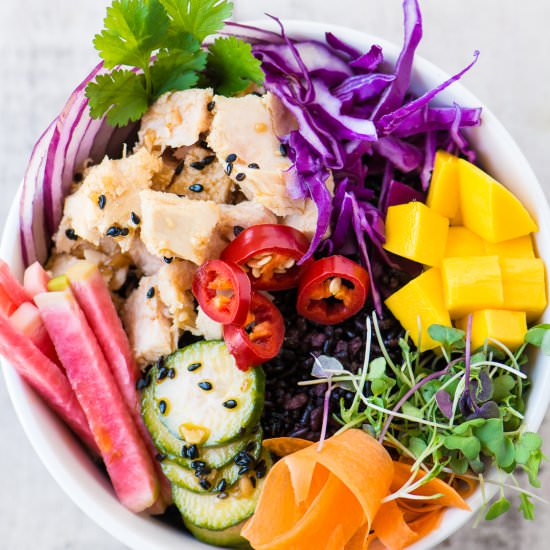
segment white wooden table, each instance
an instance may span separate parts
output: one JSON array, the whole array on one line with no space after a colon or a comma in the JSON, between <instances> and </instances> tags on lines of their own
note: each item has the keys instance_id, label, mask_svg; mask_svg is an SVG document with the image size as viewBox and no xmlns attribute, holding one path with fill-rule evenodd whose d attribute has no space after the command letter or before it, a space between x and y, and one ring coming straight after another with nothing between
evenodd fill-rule
<instances>
[{"instance_id":1,"label":"white wooden table","mask_svg":"<svg viewBox=\"0 0 550 550\"><path fill-rule=\"evenodd\" d=\"M482 52L478 66L466 77L465 83L492 108L518 141L544 185L550 192L550 165L548 158L550 139L550 61L550 34L546 28L550 19L550 4L541 0L424 0L425 37L419 52L449 72L464 67L476 48ZM10 202L14 195L35 138L60 109L73 88L96 62L96 54L92 48L92 37L100 28L107 0L0 0L0 224L4 219ZM56 485L33 452L16 419L3 384L0 384L0 548L7 550L116 550L124 547L90 521ZM265 11L287 18L325 21L362 29L400 43L402 34L401 2L397 0L235 0L237 19L260 18ZM550 546L550 508L540 508L535 523L524 522L516 512L473 530L467 527L442 546L453 550L458 548L513 550L523 549L542 550ZM550 425L548 421L543 428L546 454L550 456ZM542 475L546 495L550 497L550 467Z\"/></svg>"}]
</instances>

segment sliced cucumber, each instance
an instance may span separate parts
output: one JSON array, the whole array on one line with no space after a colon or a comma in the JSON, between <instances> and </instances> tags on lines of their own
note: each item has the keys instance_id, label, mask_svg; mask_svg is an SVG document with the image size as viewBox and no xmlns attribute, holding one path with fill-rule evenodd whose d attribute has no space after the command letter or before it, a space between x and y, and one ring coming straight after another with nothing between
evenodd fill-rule
<instances>
[{"instance_id":1,"label":"sliced cucumber","mask_svg":"<svg viewBox=\"0 0 550 550\"><path fill-rule=\"evenodd\" d=\"M192 535L200 541L214 546L241 549L250 549L251 547L247 540L240 535L241 530L244 525L244 521L236 525L223 530L216 531L199 527L189 522L185 522L186 527L190 531Z\"/></svg>"},{"instance_id":2,"label":"sliced cucumber","mask_svg":"<svg viewBox=\"0 0 550 550\"><path fill-rule=\"evenodd\" d=\"M168 376L161 380L153 379L154 396L161 412L160 419L172 434L187 441L203 446L214 446L233 441L243 436L246 430L258 423L263 407L265 383L265 377L260 367L244 372L238 369L234 359L223 342L215 341L200 341L176 352L165 360L164 366L173 376Z\"/></svg>"},{"instance_id":3,"label":"sliced cucumber","mask_svg":"<svg viewBox=\"0 0 550 550\"><path fill-rule=\"evenodd\" d=\"M244 465L243 462L237 463L233 460L221 468L212 470L199 476L195 473L201 469L190 469L182 466L170 458L166 458L161 464L162 469L167 478L173 483L194 492L202 493L213 492L224 479L225 486L223 490L227 490L233 486L243 474L239 474ZM249 450L242 455L249 455L255 462L259 457L261 450L262 439L260 430L252 444L246 448ZM206 462L200 458L195 463Z\"/></svg>"},{"instance_id":4,"label":"sliced cucumber","mask_svg":"<svg viewBox=\"0 0 550 550\"><path fill-rule=\"evenodd\" d=\"M197 493L173 484L172 487L174 502L180 511L185 521L189 522L198 527L215 531L224 530L239 524L251 516L255 510L265 477L257 479L256 487L249 492L243 492L242 481L235 485L231 490L226 493L226 498L219 498L220 495L211 493L205 494ZM264 451L261 456L269 468L272 464L268 453ZM244 476L241 480L248 480Z\"/></svg>"},{"instance_id":5,"label":"sliced cucumber","mask_svg":"<svg viewBox=\"0 0 550 550\"><path fill-rule=\"evenodd\" d=\"M160 419L160 413L153 396L154 388L152 384L143 390L141 402L142 410L142 416L155 444L159 451L169 456L172 461L185 468L191 468L192 459L182 456L183 449L191 444L175 436L164 426ZM222 446L214 447L202 447L198 450L199 454L195 459L203 461L211 468L218 469L230 463L234 456L250 446L254 450L261 447L262 435L260 427L254 427L251 434ZM156 369L151 369L150 374L153 381L159 374Z\"/></svg>"}]
</instances>

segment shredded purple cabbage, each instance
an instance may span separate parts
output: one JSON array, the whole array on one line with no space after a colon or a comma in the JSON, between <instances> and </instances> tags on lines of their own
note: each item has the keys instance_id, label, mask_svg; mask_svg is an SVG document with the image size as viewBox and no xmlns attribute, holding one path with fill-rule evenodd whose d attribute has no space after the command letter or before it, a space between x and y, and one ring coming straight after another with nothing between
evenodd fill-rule
<instances>
[{"instance_id":1,"label":"shredded purple cabbage","mask_svg":"<svg viewBox=\"0 0 550 550\"><path fill-rule=\"evenodd\" d=\"M415 52L422 37L422 20L418 0L404 0L404 44L393 71L382 70L383 48L375 44L364 53L330 33L326 33L324 42L291 40L286 34L283 24L273 16L280 29L279 34L232 23L228 31L243 36L251 42L254 55L262 61L266 89L276 95L296 118L299 129L281 138L288 147L293 167L289 192L294 197L310 197L315 202L318 212L317 229L304 262L322 247L323 252L358 255L371 275L371 293L377 312L382 310L382 298L373 275L386 265L403 268L400 262L384 251L384 217L388 206L410 196L412 200L423 200L430 181L436 150L443 149L473 160L473 154L460 130L480 124L482 110L457 106L431 106L432 99L443 90L462 77L477 61L478 51L468 66L433 89L418 97L411 96L410 85ZM327 183L332 173L335 184L334 198L328 190ZM331 237L323 241L329 227L333 229ZM373 179L379 182L380 190L372 186Z\"/></svg>"}]
</instances>

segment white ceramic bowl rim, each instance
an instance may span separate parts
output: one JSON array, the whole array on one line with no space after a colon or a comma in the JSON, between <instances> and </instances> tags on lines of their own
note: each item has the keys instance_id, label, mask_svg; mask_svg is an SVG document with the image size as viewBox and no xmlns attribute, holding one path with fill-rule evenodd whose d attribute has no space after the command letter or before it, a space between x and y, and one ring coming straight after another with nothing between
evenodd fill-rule
<instances>
[{"instance_id":1,"label":"white ceramic bowl rim","mask_svg":"<svg viewBox=\"0 0 550 550\"><path fill-rule=\"evenodd\" d=\"M210 548L189 536L145 515L135 515L126 510L117 500L107 479L91 461L87 455L65 427L21 380L15 371L6 361L2 360L3 371L9 394L18 417L32 445L49 472L75 503L99 525L124 544L136 550L149 550L171 548ZM467 134L485 168L515 193L539 221L538 251L541 258L550 266L550 234L549 230L550 210L541 187L527 161L511 137L490 111L471 93L458 82L438 96L436 103L451 105L456 102L463 106L483 107L483 123L481 127L468 130ZM304 21L288 20L283 22L291 37L323 40L325 32L330 31L359 49L365 50L374 43L382 45L387 62L395 63L400 47L366 33L338 26ZM533 357L532 379L533 383L525 418L526 429L536 431L540 427L550 400L550 360L536 353ZM19 241L19 191L7 220L2 240L0 254L20 277L23 269ZM413 546L414 550L423 550L434 547L461 527L473 514L453 509L446 513L440 528ZM446 73L417 55L414 66L412 91L419 93L438 84L449 77ZM481 506L482 499L479 491L468 500L473 512ZM276 30L274 22L261 20L247 23ZM488 496L494 495L494 487L488 489ZM542 318L548 322L548 313Z\"/></svg>"}]
</instances>

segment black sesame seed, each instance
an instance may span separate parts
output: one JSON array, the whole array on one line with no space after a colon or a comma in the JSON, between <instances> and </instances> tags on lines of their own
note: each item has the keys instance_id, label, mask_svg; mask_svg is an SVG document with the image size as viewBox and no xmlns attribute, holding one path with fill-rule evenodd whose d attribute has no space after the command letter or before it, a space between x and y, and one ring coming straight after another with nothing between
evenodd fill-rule
<instances>
[{"instance_id":1,"label":"black sesame seed","mask_svg":"<svg viewBox=\"0 0 550 550\"><path fill-rule=\"evenodd\" d=\"M253 169L258 169L261 167L256 163L250 163L249 165L248 163L248 168Z\"/></svg>"},{"instance_id":2,"label":"black sesame seed","mask_svg":"<svg viewBox=\"0 0 550 550\"><path fill-rule=\"evenodd\" d=\"M76 233L73 228L68 228L65 232L66 237L70 240L76 241L78 238L78 237Z\"/></svg>"},{"instance_id":3,"label":"black sesame seed","mask_svg":"<svg viewBox=\"0 0 550 550\"><path fill-rule=\"evenodd\" d=\"M176 167L174 171L174 173L177 177L178 176L182 173L185 164L184 161L181 161Z\"/></svg>"},{"instance_id":4,"label":"black sesame seed","mask_svg":"<svg viewBox=\"0 0 550 550\"><path fill-rule=\"evenodd\" d=\"M107 230L106 235L112 237L117 237L121 235L121 230L119 227L113 226Z\"/></svg>"},{"instance_id":5,"label":"black sesame seed","mask_svg":"<svg viewBox=\"0 0 550 550\"><path fill-rule=\"evenodd\" d=\"M214 109L215 105L215 101L212 101L208 103L207 106L208 111L212 111Z\"/></svg>"},{"instance_id":6,"label":"black sesame seed","mask_svg":"<svg viewBox=\"0 0 550 550\"><path fill-rule=\"evenodd\" d=\"M286 144L282 143L280 146L279 151L280 149L280 154L284 157L288 156L288 148Z\"/></svg>"},{"instance_id":7,"label":"black sesame seed","mask_svg":"<svg viewBox=\"0 0 550 550\"><path fill-rule=\"evenodd\" d=\"M220 492L217 496L217 498L222 499L226 499L228 496L229 495L225 492Z\"/></svg>"},{"instance_id":8,"label":"black sesame seed","mask_svg":"<svg viewBox=\"0 0 550 550\"><path fill-rule=\"evenodd\" d=\"M203 468L207 465L206 464L204 461L197 460L193 460L191 463L191 467L194 469Z\"/></svg>"},{"instance_id":9,"label":"black sesame seed","mask_svg":"<svg viewBox=\"0 0 550 550\"><path fill-rule=\"evenodd\" d=\"M236 175L235 179L239 182L243 181L246 177L246 174L241 172Z\"/></svg>"},{"instance_id":10,"label":"black sesame seed","mask_svg":"<svg viewBox=\"0 0 550 550\"><path fill-rule=\"evenodd\" d=\"M131 220L135 225L139 225L141 221L140 217L134 212L131 212Z\"/></svg>"},{"instance_id":11,"label":"black sesame seed","mask_svg":"<svg viewBox=\"0 0 550 550\"><path fill-rule=\"evenodd\" d=\"M238 472L238 475L241 476L247 473L250 469L251 468L247 465L245 465L241 467Z\"/></svg>"},{"instance_id":12,"label":"black sesame seed","mask_svg":"<svg viewBox=\"0 0 550 550\"><path fill-rule=\"evenodd\" d=\"M98 207L103 210L106 204L106 198L104 194L101 194L98 198Z\"/></svg>"},{"instance_id":13,"label":"black sesame seed","mask_svg":"<svg viewBox=\"0 0 550 550\"><path fill-rule=\"evenodd\" d=\"M168 370L166 367L162 367L158 372L158 374L157 379L160 381L165 379L168 375Z\"/></svg>"},{"instance_id":14,"label":"black sesame seed","mask_svg":"<svg viewBox=\"0 0 550 550\"><path fill-rule=\"evenodd\" d=\"M125 228L121 228L120 233L121 236L128 236L129 234L129 230L126 226Z\"/></svg>"},{"instance_id":15,"label":"black sesame seed","mask_svg":"<svg viewBox=\"0 0 550 550\"><path fill-rule=\"evenodd\" d=\"M235 237L237 237L243 230L244 232L244 227L237 225L233 227L233 232Z\"/></svg>"},{"instance_id":16,"label":"black sesame seed","mask_svg":"<svg viewBox=\"0 0 550 550\"><path fill-rule=\"evenodd\" d=\"M209 391L212 389L212 385L210 382L206 381L203 381L198 383L199 388L200 388L205 391Z\"/></svg>"},{"instance_id":17,"label":"black sesame seed","mask_svg":"<svg viewBox=\"0 0 550 550\"><path fill-rule=\"evenodd\" d=\"M202 363L198 362L200 363L193 363L188 366L187 369L190 372L192 372L198 369L202 366Z\"/></svg>"},{"instance_id":18,"label":"black sesame seed","mask_svg":"<svg viewBox=\"0 0 550 550\"><path fill-rule=\"evenodd\" d=\"M232 172L233 166L233 164L232 163L228 163L226 166L226 167L225 171L228 176L230 176Z\"/></svg>"},{"instance_id":19,"label":"black sesame seed","mask_svg":"<svg viewBox=\"0 0 550 550\"><path fill-rule=\"evenodd\" d=\"M263 97L261 93L257 91L253 91L252 94L253 95L257 96L258 97Z\"/></svg>"},{"instance_id":20,"label":"black sesame seed","mask_svg":"<svg viewBox=\"0 0 550 550\"><path fill-rule=\"evenodd\" d=\"M256 473L256 477L259 479L263 478L265 475L267 470L267 466L265 460L262 459L256 464L255 469Z\"/></svg>"},{"instance_id":21,"label":"black sesame seed","mask_svg":"<svg viewBox=\"0 0 550 550\"><path fill-rule=\"evenodd\" d=\"M218 483L215 488L216 491L219 492L223 492L227 487L227 482L223 477Z\"/></svg>"},{"instance_id":22,"label":"black sesame seed","mask_svg":"<svg viewBox=\"0 0 550 550\"><path fill-rule=\"evenodd\" d=\"M206 140L200 140L198 143L199 146L204 149L209 149L209 146Z\"/></svg>"},{"instance_id":23,"label":"black sesame seed","mask_svg":"<svg viewBox=\"0 0 550 550\"><path fill-rule=\"evenodd\" d=\"M204 478L199 481L199 485L202 486L200 487L207 491L211 488L211 483L206 479Z\"/></svg>"},{"instance_id":24,"label":"black sesame seed","mask_svg":"<svg viewBox=\"0 0 550 550\"><path fill-rule=\"evenodd\" d=\"M166 401L162 400L159 403L159 410L162 415L164 415L165 414L167 409L167 405Z\"/></svg>"},{"instance_id":25,"label":"black sesame seed","mask_svg":"<svg viewBox=\"0 0 550 550\"><path fill-rule=\"evenodd\" d=\"M229 409L233 409L238 406L236 400L231 399L226 401L223 404L224 407Z\"/></svg>"},{"instance_id":26,"label":"black sesame seed","mask_svg":"<svg viewBox=\"0 0 550 550\"><path fill-rule=\"evenodd\" d=\"M233 153L232 153L228 155L225 160L228 163L232 163L236 161L237 159L237 154Z\"/></svg>"},{"instance_id":27,"label":"black sesame seed","mask_svg":"<svg viewBox=\"0 0 550 550\"><path fill-rule=\"evenodd\" d=\"M165 460L166 459L166 455L162 453L159 453L155 455L155 459L159 462L161 462Z\"/></svg>"},{"instance_id":28,"label":"black sesame seed","mask_svg":"<svg viewBox=\"0 0 550 550\"><path fill-rule=\"evenodd\" d=\"M201 192L204 190L204 186L201 184L196 183L189 186L189 190L193 192Z\"/></svg>"},{"instance_id":29,"label":"black sesame seed","mask_svg":"<svg viewBox=\"0 0 550 550\"><path fill-rule=\"evenodd\" d=\"M189 446L183 444L181 452L182 457L187 458L189 458L188 454L189 450Z\"/></svg>"},{"instance_id":30,"label":"black sesame seed","mask_svg":"<svg viewBox=\"0 0 550 550\"><path fill-rule=\"evenodd\" d=\"M256 442L255 441L250 441L247 445L246 447L246 451L250 453L255 450L256 446Z\"/></svg>"},{"instance_id":31,"label":"black sesame seed","mask_svg":"<svg viewBox=\"0 0 550 550\"><path fill-rule=\"evenodd\" d=\"M252 476L249 478L251 483L254 489L255 487L256 489L257 482L256 477Z\"/></svg>"},{"instance_id":32,"label":"black sesame seed","mask_svg":"<svg viewBox=\"0 0 550 550\"><path fill-rule=\"evenodd\" d=\"M197 459L199 456L199 452L198 448L196 444L193 444L189 446L187 450L187 454L188 458L193 459Z\"/></svg>"},{"instance_id":33,"label":"black sesame seed","mask_svg":"<svg viewBox=\"0 0 550 550\"><path fill-rule=\"evenodd\" d=\"M147 292L146 295L147 298L150 299L154 297L155 293L155 289L154 287L150 287Z\"/></svg>"},{"instance_id":34,"label":"black sesame seed","mask_svg":"<svg viewBox=\"0 0 550 550\"><path fill-rule=\"evenodd\" d=\"M215 160L216 159L216 155L209 155L202 159L202 161L204 165L208 165L212 164Z\"/></svg>"},{"instance_id":35,"label":"black sesame seed","mask_svg":"<svg viewBox=\"0 0 550 550\"><path fill-rule=\"evenodd\" d=\"M159 369L163 368L164 364L164 356L162 356L157 360L156 365L157 369Z\"/></svg>"},{"instance_id":36,"label":"black sesame seed","mask_svg":"<svg viewBox=\"0 0 550 550\"><path fill-rule=\"evenodd\" d=\"M79 172L74 174L73 181L76 183L81 183L83 180L83 174Z\"/></svg>"},{"instance_id":37,"label":"black sesame seed","mask_svg":"<svg viewBox=\"0 0 550 550\"><path fill-rule=\"evenodd\" d=\"M171 264L173 260L173 257L163 257L163 261L167 264Z\"/></svg>"},{"instance_id":38,"label":"black sesame seed","mask_svg":"<svg viewBox=\"0 0 550 550\"><path fill-rule=\"evenodd\" d=\"M170 368L168 372L168 376L170 379L174 379L176 375L176 370L174 368Z\"/></svg>"},{"instance_id":39,"label":"black sesame seed","mask_svg":"<svg viewBox=\"0 0 550 550\"><path fill-rule=\"evenodd\" d=\"M136 389L141 391L149 386L151 382L151 377L148 373L146 375L138 379L136 383Z\"/></svg>"},{"instance_id":40,"label":"black sesame seed","mask_svg":"<svg viewBox=\"0 0 550 550\"><path fill-rule=\"evenodd\" d=\"M205 164L201 161L195 161L190 164L190 166L193 168L197 170L202 170L205 168Z\"/></svg>"}]
</instances>

